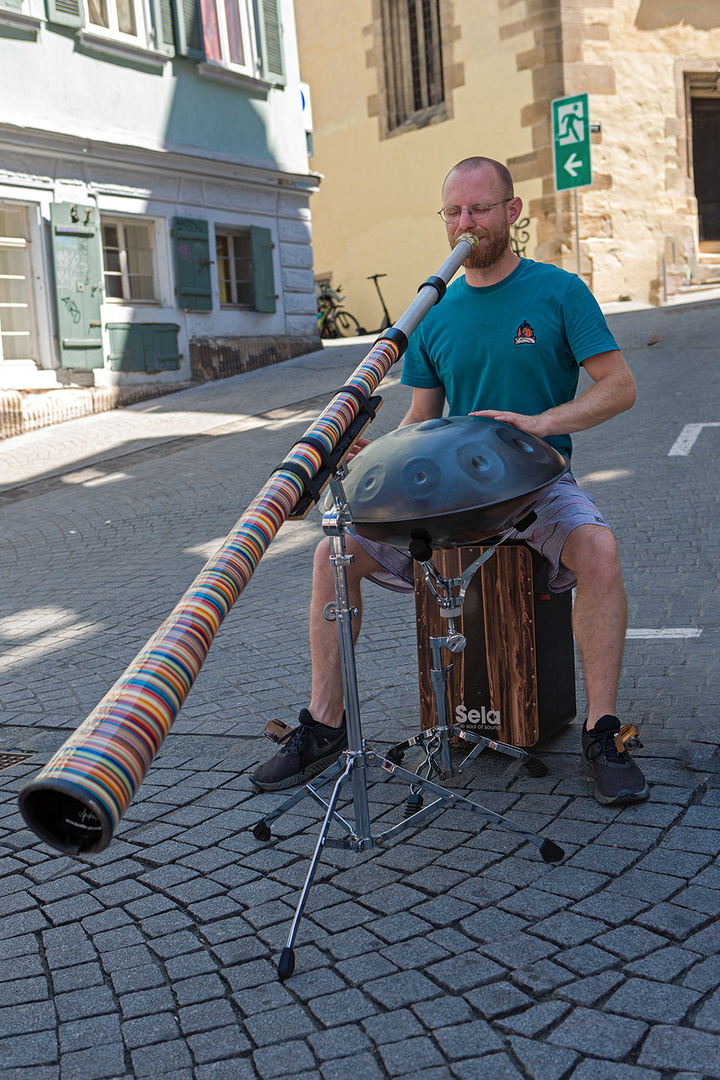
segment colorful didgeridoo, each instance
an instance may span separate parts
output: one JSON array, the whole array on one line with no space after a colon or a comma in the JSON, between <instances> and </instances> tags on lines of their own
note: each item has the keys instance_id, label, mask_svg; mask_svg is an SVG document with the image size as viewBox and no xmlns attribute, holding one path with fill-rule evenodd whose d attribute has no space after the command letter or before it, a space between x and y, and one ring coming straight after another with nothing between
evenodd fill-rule
<instances>
[{"instance_id":1,"label":"colorful didgeridoo","mask_svg":"<svg viewBox=\"0 0 720 1080\"><path fill-rule=\"evenodd\" d=\"M362 408L361 398L370 397L407 345L407 338L445 291L445 287L477 243L474 235L461 238L441 268L421 286L415 299L399 319L375 344L347 382L354 390L340 390L274 473L170 614L95 709L19 795L20 810L27 824L43 841L65 853L77 854L104 851L160 748L198 674L221 623L249 581L263 553L305 492L304 474L313 482L324 465L318 444L326 448L329 457Z\"/></svg>"}]
</instances>

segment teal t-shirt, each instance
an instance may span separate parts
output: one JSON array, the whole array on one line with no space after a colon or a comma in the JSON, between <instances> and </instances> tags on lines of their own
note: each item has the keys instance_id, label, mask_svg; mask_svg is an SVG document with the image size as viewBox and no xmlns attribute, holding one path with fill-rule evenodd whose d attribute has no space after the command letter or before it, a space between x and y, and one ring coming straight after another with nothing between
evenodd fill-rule
<instances>
[{"instance_id":1,"label":"teal t-shirt","mask_svg":"<svg viewBox=\"0 0 720 1080\"><path fill-rule=\"evenodd\" d=\"M505 280L487 287L470 287L463 276L450 285L444 298L426 316L412 335L403 363L402 383L416 388L444 388L450 415L464 415L487 408L533 415L574 399L577 388L580 363L594 355L618 348L596 300L580 278L554 266L525 259ZM572 447L570 435L556 435L546 440L569 458Z\"/></svg>"}]
</instances>

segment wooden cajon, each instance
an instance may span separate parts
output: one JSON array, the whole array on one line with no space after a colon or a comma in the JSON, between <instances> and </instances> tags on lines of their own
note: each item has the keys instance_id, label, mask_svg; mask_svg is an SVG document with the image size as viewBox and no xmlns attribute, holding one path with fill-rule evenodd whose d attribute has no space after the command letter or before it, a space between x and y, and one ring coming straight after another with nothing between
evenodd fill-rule
<instances>
[{"instance_id":1,"label":"wooden cajon","mask_svg":"<svg viewBox=\"0 0 720 1080\"><path fill-rule=\"evenodd\" d=\"M468 639L465 651L452 655L443 649L443 665L453 664L446 686L449 723L460 724L487 737L522 747L530 747L573 720L576 714L574 652L571 624L571 593L550 593L547 584L547 562L523 543L500 545L493 556L476 572L467 590L464 605L455 627ZM439 605L427 586L421 568L415 564L415 589L422 731L437 725L430 673L432 662L429 637L447 634L447 620L441 618ZM456 577L486 549L480 546L438 550L433 555L434 564L443 577Z\"/></svg>"}]
</instances>

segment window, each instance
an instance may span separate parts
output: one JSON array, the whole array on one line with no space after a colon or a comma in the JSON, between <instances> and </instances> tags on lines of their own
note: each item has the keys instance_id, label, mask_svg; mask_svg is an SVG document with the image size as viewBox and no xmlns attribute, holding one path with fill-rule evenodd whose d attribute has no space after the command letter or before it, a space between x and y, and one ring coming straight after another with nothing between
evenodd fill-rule
<instances>
[{"instance_id":1,"label":"window","mask_svg":"<svg viewBox=\"0 0 720 1080\"><path fill-rule=\"evenodd\" d=\"M161 67L175 51L173 16L170 0L46 0L50 20L79 29L78 38L84 46L93 51L112 56L130 56Z\"/></svg>"},{"instance_id":2,"label":"window","mask_svg":"<svg viewBox=\"0 0 720 1080\"><path fill-rule=\"evenodd\" d=\"M234 232L225 232L216 230L216 254L221 306L235 306L253 309L255 302L255 296L252 253L250 231Z\"/></svg>"},{"instance_id":3,"label":"window","mask_svg":"<svg viewBox=\"0 0 720 1080\"><path fill-rule=\"evenodd\" d=\"M444 115L444 88L440 26L439 0L382 0L382 17L388 129L393 130L405 126L418 126Z\"/></svg>"},{"instance_id":4,"label":"window","mask_svg":"<svg viewBox=\"0 0 720 1080\"><path fill-rule=\"evenodd\" d=\"M31 287L30 253L27 227L27 214L23 207L0 206L0 360L34 360L34 320Z\"/></svg>"},{"instance_id":5,"label":"window","mask_svg":"<svg viewBox=\"0 0 720 1080\"><path fill-rule=\"evenodd\" d=\"M241 0L201 0L201 6L205 51L208 60L230 64L249 72L255 73L257 65L251 42L250 27L250 20L247 4Z\"/></svg>"},{"instance_id":6,"label":"window","mask_svg":"<svg viewBox=\"0 0 720 1080\"><path fill-rule=\"evenodd\" d=\"M201 75L210 75L230 81L242 81L249 78L267 82L268 86L285 83L285 66L283 58L283 33L280 19L279 0L199 0L202 19L202 33L204 56L208 63L201 66Z\"/></svg>"},{"instance_id":7,"label":"window","mask_svg":"<svg viewBox=\"0 0 720 1080\"><path fill-rule=\"evenodd\" d=\"M225 68L237 78L247 77L264 80L270 85L282 85L285 81L281 26L277 0L199 0L201 13L204 56L208 63L201 68L201 74L218 74L218 66Z\"/></svg>"},{"instance_id":8,"label":"window","mask_svg":"<svg viewBox=\"0 0 720 1080\"><path fill-rule=\"evenodd\" d=\"M87 0L88 16L88 24L96 29L105 29L114 34L126 35L138 38L138 27L143 25L143 19L142 6L138 12L136 5L136 0Z\"/></svg>"},{"instance_id":9,"label":"window","mask_svg":"<svg viewBox=\"0 0 720 1080\"><path fill-rule=\"evenodd\" d=\"M154 260L153 229L151 223L114 220L102 217L103 262L106 299L112 301L157 302L157 293Z\"/></svg>"}]
</instances>

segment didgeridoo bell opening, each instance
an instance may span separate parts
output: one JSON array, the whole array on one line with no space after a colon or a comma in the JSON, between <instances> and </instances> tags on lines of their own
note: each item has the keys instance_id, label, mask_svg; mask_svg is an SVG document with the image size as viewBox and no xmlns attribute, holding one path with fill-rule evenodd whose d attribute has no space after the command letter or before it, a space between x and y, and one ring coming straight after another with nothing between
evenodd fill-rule
<instances>
[{"instance_id":1,"label":"didgeridoo bell opening","mask_svg":"<svg viewBox=\"0 0 720 1080\"><path fill-rule=\"evenodd\" d=\"M26 823L42 840L63 853L75 855L101 852L108 846L113 834L113 822L109 812L83 789L69 781L40 779L29 783L19 794L19 808Z\"/></svg>"}]
</instances>

